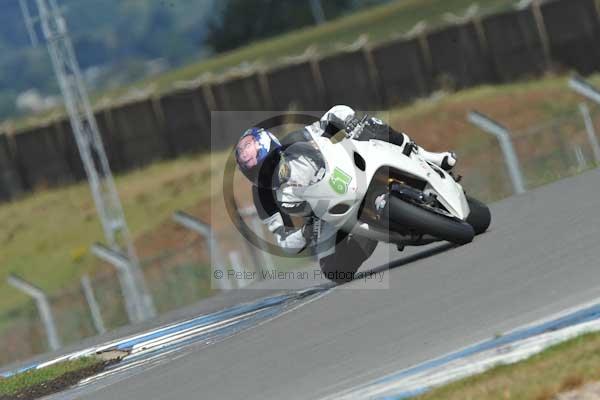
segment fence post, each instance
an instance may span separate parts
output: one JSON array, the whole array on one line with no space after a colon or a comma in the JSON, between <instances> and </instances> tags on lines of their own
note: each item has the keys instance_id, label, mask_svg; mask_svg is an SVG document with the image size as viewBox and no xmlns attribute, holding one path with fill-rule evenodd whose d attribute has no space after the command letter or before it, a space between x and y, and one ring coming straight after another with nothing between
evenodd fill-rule
<instances>
[{"instance_id":1,"label":"fence post","mask_svg":"<svg viewBox=\"0 0 600 400\"><path fill-rule=\"evenodd\" d=\"M99 306L96 300L93 290L92 286L91 281L87 274L81 277L81 284L83 291L85 297L89 307L92 318L93 323L96 330L98 334L102 334L106 332L106 330Z\"/></svg>"},{"instance_id":2,"label":"fence post","mask_svg":"<svg viewBox=\"0 0 600 400\"><path fill-rule=\"evenodd\" d=\"M567 85L574 91L579 94L600 105L600 91L593 86L578 75L575 75L570 78ZM588 107L583 102L579 107L584 119L586 130L594 155L596 162L600 162L600 148Z\"/></svg>"},{"instance_id":3,"label":"fence post","mask_svg":"<svg viewBox=\"0 0 600 400\"><path fill-rule=\"evenodd\" d=\"M590 112L588 106L584 103L579 104L579 108L584 120L586 131L594 156L596 163L600 164L600 147L593 122L591 118Z\"/></svg>"},{"instance_id":4,"label":"fence post","mask_svg":"<svg viewBox=\"0 0 600 400\"><path fill-rule=\"evenodd\" d=\"M411 39L416 38L419 46L420 51L424 61L425 69L424 75L430 75L433 69L433 61L431 51L427 37L428 29L427 23L423 19L417 23L407 32L402 35L402 38L410 40ZM429 83L425 86L428 87Z\"/></svg>"},{"instance_id":5,"label":"fence post","mask_svg":"<svg viewBox=\"0 0 600 400\"><path fill-rule=\"evenodd\" d=\"M550 69L552 65L552 55L550 43L546 25L543 16L541 9L541 0L530 0L529 2L534 18L538 34L541 42L547 69Z\"/></svg>"},{"instance_id":6,"label":"fence post","mask_svg":"<svg viewBox=\"0 0 600 400\"><path fill-rule=\"evenodd\" d=\"M509 131L504 127L483 114L475 111L468 112L468 121L496 137L500 144L512 184L514 191L517 195L526 191L522 172L516 153L514 149Z\"/></svg>"},{"instance_id":7,"label":"fence post","mask_svg":"<svg viewBox=\"0 0 600 400\"><path fill-rule=\"evenodd\" d=\"M182 211L176 211L173 215L173 220L184 227L197 233L203 237L207 241L211 257L212 277L216 277L215 273L218 267L225 268L227 265L221 251L217 237L210 225L205 223ZM217 279L221 290L228 290L233 288L230 281L226 278Z\"/></svg>"},{"instance_id":8,"label":"fence post","mask_svg":"<svg viewBox=\"0 0 600 400\"><path fill-rule=\"evenodd\" d=\"M112 265L117 270L122 291L125 302L126 309L130 322L140 322L154 315L153 310L148 307L148 302L140 289L134 273L133 268L127 257L120 253L110 249L97 243L92 246L92 253L102 260Z\"/></svg>"},{"instance_id":9,"label":"fence post","mask_svg":"<svg viewBox=\"0 0 600 400\"><path fill-rule=\"evenodd\" d=\"M588 82L578 75L575 75L569 78L568 84L569 88L573 90L577 93L599 104L600 104L600 91L593 86Z\"/></svg>"},{"instance_id":10,"label":"fence post","mask_svg":"<svg viewBox=\"0 0 600 400\"><path fill-rule=\"evenodd\" d=\"M154 120L156 121L161 137L166 148L164 152L166 158L173 158L177 156L177 154L173 140L174 140L167 130L164 112L162 108L162 104L159 97L155 95L152 95L149 100L151 104L151 109L155 116Z\"/></svg>"},{"instance_id":11,"label":"fence post","mask_svg":"<svg viewBox=\"0 0 600 400\"><path fill-rule=\"evenodd\" d=\"M582 171L586 169L587 165L587 161L583 153L581 146L577 145L576 144L573 148L574 150L575 156L578 166L578 171Z\"/></svg>"},{"instance_id":12,"label":"fence post","mask_svg":"<svg viewBox=\"0 0 600 400\"><path fill-rule=\"evenodd\" d=\"M57 350L62 346L57 331L55 322L47 296L42 290L37 287L14 275L9 275L7 279L8 284L23 292L34 299L36 302L37 308L45 328L49 347L53 351Z\"/></svg>"}]
</instances>

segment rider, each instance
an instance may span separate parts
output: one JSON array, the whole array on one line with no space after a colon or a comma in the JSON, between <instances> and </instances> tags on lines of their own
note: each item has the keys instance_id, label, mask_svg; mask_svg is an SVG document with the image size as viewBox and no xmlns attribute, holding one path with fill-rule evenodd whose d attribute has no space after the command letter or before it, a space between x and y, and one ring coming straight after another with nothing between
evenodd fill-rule
<instances>
[{"instance_id":1,"label":"rider","mask_svg":"<svg viewBox=\"0 0 600 400\"><path fill-rule=\"evenodd\" d=\"M241 171L252 183L253 200L259 216L263 222L274 235L279 247L288 254L295 254L316 243L311 243L317 235L314 228L322 232L328 228L315 219L308 204L286 191L286 187L307 185L319 179L325 167L314 161L319 157L311 157L311 152L319 151L310 145L311 133L331 137L344 128L347 132L354 129L359 121L354 110L347 106L337 105L325 113L321 119L301 130L290 133L280 141L269 132L259 127L254 127L245 131L236 146L236 160ZM351 280L355 272L360 266L373 252L378 242L373 240L340 233L332 232L338 244L318 254L321 268L326 277L333 281L340 282ZM405 154L416 151L427 160L448 171L452 169L456 163L456 156L452 152L434 153L426 151L415 144L406 134L396 131L376 118L371 117L366 119L359 140L379 139L402 147ZM302 217L303 225L299 228L294 226L291 217Z\"/></svg>"}]
</instances>

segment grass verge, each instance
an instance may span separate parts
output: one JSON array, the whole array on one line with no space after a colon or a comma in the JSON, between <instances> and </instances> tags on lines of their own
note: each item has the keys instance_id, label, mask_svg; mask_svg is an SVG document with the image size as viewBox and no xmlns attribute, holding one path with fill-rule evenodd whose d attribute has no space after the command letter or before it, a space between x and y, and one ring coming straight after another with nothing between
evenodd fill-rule
<instances>
[{"instance_id":1,"label":"grass verge","mask_svg":"<svg viewBox=\"0 0 600 400\"><path fill-rule=\"evenodd\" d=\"M18 201L0 205L0 220L4 222L0 228L0 292L4 294L0 299L0 310L12 307L26 299L24 295L6 285L6 274L12 272L34 282L50 293L54 293L64 288L66 284L75 282L82 273L91 272L98 266L88 247L96 241L104 241L101 227L97 218L94 204L87 183L80 183L72 186L48 190L41 190ZM138 239L139 250L144 258L156 254L155 249L168 247L167 242L181 240L181 235L160 238L158 244L152 235L159 235L161 226L170 220L171 213L177 209L188 209L208 199L211 179L217 174L211 167L211 159L219 156L198 155L160 163L117 177L116 182L130 228Z\"/></svg>"},{"instance_id":2,"label":"grass verge","mask_svg":"<svg viewBox=\"0 0 600 400\"><path fill-rule=\"evenodd\" d=\"M453 400L503 400L508 399L531 400L552 400L557 394L575 389L589 382L600 380L600 333L590 333L578 337L549 348L544 351L525 360L511 365L498 366L481 374L460 380L438 388L415 398L419 400L432 400L436 399Z\"/></svg>"},{"instance_id":3,"label":"grass verge","mask_svg":"<svg viewBox=\"0 0 600 400\"><path fill-rule=\"evenodd\" d=\"M41 369L26 372L4 379L0 379L0 400L19 399L24 400L35 399L64 390L85 378L96 374L100 372L110 364L116 361L105 361L92 357L88 357L70 361L64 362Z\"/></svg>"}]
</instances>

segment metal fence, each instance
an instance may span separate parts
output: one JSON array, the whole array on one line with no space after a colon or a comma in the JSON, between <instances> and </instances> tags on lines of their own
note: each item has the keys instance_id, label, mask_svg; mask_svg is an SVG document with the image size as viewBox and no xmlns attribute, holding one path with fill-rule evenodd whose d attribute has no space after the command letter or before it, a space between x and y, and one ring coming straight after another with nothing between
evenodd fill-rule
<instances>
[{"instance_id":1,"label":"metal fence","mask_svg":"<svg viewBox=\"0 0 600 400\"><path fill-rule=\"evenodd\" d=\"M527 128L510 132L510 137L524 185L527 190L570 176L580 173L585 170L598 166L598 160L593 140L590 140L590 134L596 137L596 131L600 124L600 110L598 106L584 106L589 112L590 117L586 126L586 116L581 106L570 110L553 119L548 120ZM489 202L513 195L515 191L500 144L494 136L482 134L478 140L464 145L460 152L461 156L460 170L465 174L463 184L473 195Z\"/></svg>"},{"instance_id":2,"label":"metal fence","mask_svg":"<svg viewBox=\"0 0 600 400\"><path fill-rule=\"evenodd\" d=\"M211 294L209 257L204 244L199 238L180 246L164 251L149 259L142 261L142 268L158 312L163 313L195 302ZM23 306L0 314L0 365L23 359L48 350L45 330L33 300ZM53 316L58 330L58 334L63 344L73 343L98 333L82 287L78 286L66 289L62 292L49 298ZM112 329L129 323L118 279L117 273L109 270L90 279L95 298L98 304L103 323L107 329Z\"/></svg>"}]
</instances>

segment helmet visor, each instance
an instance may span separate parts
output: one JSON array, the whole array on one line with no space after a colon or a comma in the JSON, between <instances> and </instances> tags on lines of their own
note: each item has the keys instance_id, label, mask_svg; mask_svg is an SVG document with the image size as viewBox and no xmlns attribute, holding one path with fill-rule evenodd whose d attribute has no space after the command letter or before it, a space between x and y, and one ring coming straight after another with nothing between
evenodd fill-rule
<instances>
[{"instance_id":1,"label":"helmet visor","mask_svg":"<svg viewBox=\"0 0 600 400\"><path fill-rule=\"evenodd\" d=\"M243 134L236 147L236 157L238 165L245 170L250 170L254 168L262 162L266 158L270 151L280 147L280 143L270 132L256 128L251 128Z\"/></svg>"}]
</instances>

